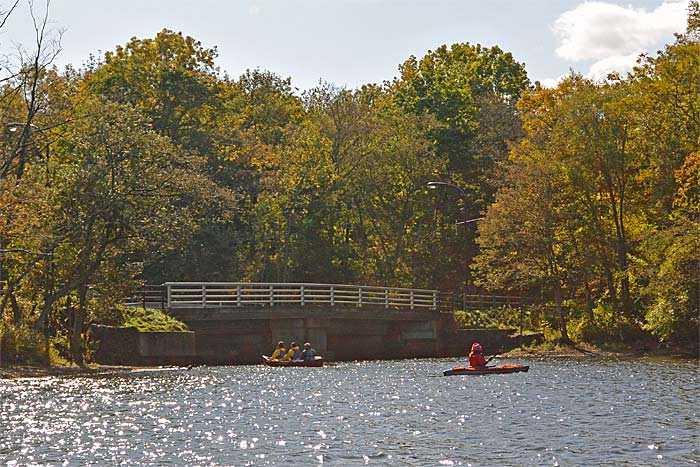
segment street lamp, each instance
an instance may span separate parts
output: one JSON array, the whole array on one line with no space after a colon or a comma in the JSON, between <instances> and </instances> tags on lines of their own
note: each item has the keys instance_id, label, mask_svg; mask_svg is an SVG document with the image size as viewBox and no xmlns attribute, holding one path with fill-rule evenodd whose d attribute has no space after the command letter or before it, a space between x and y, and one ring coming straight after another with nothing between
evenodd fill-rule
<instances>
[{"instance_id":1,"label":"street lamp","mask_svg":"<svg viewBox=\"0 0 700 467\"><path fill-rule=\"evenodd\" d=\"M431 181L427 183L427 187L433 189L443 186L450 187L459 191L462 195L462 196L466 198L466 192L460 187L454 184L448 182L436 181Z\"/></svg>"},{"instance_id":2,"label":"street lamp","mask_svg":"<svg viewBox=\"0 0 700 467\"><path fill-rule=\"evenodd\" d=\"M26 151L27 143L32 133L39 133L44 140L44 158L48 162L49 152L49 139L44 130L44 129L30 122L19 122L15 121L6 123L7 132L16 133L21 132L20 141L15 150L19 155L19 164L17 168L17 176L22 177L24 170L24 165L26 162ZM3 279L3 257L5 253L5 239L0 236L0 300L4 300L5 286L5 282ZM0 177L5 176L10 169L11 164L7 162L7 166L1 170ZM36 253L42 256L43 253ZM48 173L48 164L47 166L47 175Z\"/></svg>"},{"instance_id":3,"label":"street lamp","mask_svg":"<svg viewBox=\"0 0 700 467\"><path fill-rule=\"evenodd\" d=\"M431 181L427 183L427 187L431 189L436 189L439 187L444 187L451 188L458 191L460 193L463 205L462 208L462 212L465 220L459 221L455 221L455 225L465 224L468 223L473 222L477 219L466 219L466 212L467 194L462 188L457 185L447 182L435 181Z\"/></svg>"},{"instance_id":4,"label":"street lamp","mask_svg":"<svg viewBox=\"0 0 700 467\"><path fill-rule=\"evenodd\" d=\"M17 173L18 177L22 176L24 171L24 167L27 162L27 146L29 145L32 134L39 133L44 140L44 146L43 151L36 151L41 158L43 152L46 160L48 160L50 147L50 140L45 132L45 128L42 128L30 122L20 122L16 121L6 123L7 130L11 133L21 133L15 150L19 158ZM9 171L9 164L5 169ZM48 166L47 173L48 175Z\"/></svg>"},{"instance_id":5,"label":"street lamp","mask_svg":"<svg viewBox=\"0 0 700 467\"><path fill-rule=\"evenodd\" d=\"M464 189L452 183L439 181L431 181L427 183L427 187L431 189L437 189L438 187L442 187L454 189L460 193L463 205L462 207L463 219L462 221L455 220L455 231L458 225L474 223L485 218L481 217L467 219L467 202L468 196ZM469 239L465 235L464 253L465 251L465 271L463 297L463 307L465 307L467 291L470 285L470 269L471 257L469 245Z\"/></svg>"},{"instance_id":6,"label":"street lamp","mask_svg":"<svg viewBox=\"0 0 700 467\"><path fill-rule=\"evenodd\" d=\"M42 130L36 125L31 123L15 122L10 122L6 124L7 127L10 132L15 132L27 126L35 130L40 131Z\"/></svg>"}]
</instances>

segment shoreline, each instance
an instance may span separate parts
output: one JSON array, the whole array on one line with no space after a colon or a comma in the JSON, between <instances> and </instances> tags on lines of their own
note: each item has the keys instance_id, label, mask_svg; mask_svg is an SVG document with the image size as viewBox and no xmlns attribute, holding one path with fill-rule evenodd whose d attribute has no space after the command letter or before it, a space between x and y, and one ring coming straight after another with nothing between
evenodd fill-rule
<instances>
[{"instance_id":1,"label":"shoreline","mask_svg":"<svg viewBox=\"0 0 700 467\"><path fill-rule=\"evenodd\" d=\"M93 376L116 375L147 371L158 371L182 368L187 367L157 366L140 366L110 365L90 364L84 367L56 365L47 367L43 366L16 366L0 367L0 380L7 379L36 378L59 376L69 377L76 376Z\"/></svg>"},{"instance_id":2,"label":"shoreline","mask_svg":"<svg viewBox=\"0 0 700 467\"><path fill-rule=\"evenodd\" d=\"M150 371L162 371L182 369L191 369L193 366L138 366L90 364L85 367L59 365L47 367L23 366L16 366L0 367L0 379L38 378L56 376L93 376L116 375ZM520 348L498 354L502 358L514 359L521 358L557 359L562 358L617 358L624 359L631 358L642 359L685 360L700 360L700 356L686 353L674 352L667 350L636 350L614 351L597 349L593 350L585 349L581 351L568 348L525 350ZM456 356L453 358L462 358L462 356Z\"/></svg>"},{"instance_id":3,"label":"shoreline","mask_svg":"<svg viewBox=\"0 0 700 467\"><path fill-rule=\"evenodd\" d=\"M666 349L642 350L623 350L585 349L579 350L568 348L563 348L540 350L541 349L527 350L519 348L500 354L503 358L522 358L524 357L545 358L638 358L667 359L700 360L700 355L694 355L685 351L674 351Z\"/></svg>"}]
</instances>

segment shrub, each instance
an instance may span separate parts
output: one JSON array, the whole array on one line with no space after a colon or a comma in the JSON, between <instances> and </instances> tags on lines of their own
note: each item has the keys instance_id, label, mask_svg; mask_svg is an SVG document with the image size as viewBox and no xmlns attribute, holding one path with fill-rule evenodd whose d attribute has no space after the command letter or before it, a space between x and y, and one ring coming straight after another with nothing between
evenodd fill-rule
<instances>
[{"instance_id":1,"label":"shrub","mask_svg":"<svg viewBox=\"0 0 700 467\"><path fill-rule=\"evenodd\" d=\"M183 323L167 315L160 310L140 307L128 307L121 305L117 305L106 310L95 317L95 323L114 326L123 326L134 327L141 331L163 331L180 332L189 331L189 328Z\"/></svg>"},{"instance_id":2,"label":"shrub","mask_svg":"<svg viewBox=\"0 0 700 467\"><path fill-rule=\"evenodd\" d=\"M46 340L42 333L34 330L31 326L25 325L19 325L7 324L2 331L2 351L3 363L11 364L34 365L42 365L46 364Z\"/></svg>"},{"instance_id":3,"label":"shrub","mask_svg":"<svg viewBox=\"0 0 700 467\"><path fill-rule=\"evenodd\" d=\"M498 323L488 316L488 314L480 310L473 310L463 311L459 310L454 312L455 319L459 328L498 328Z\"/></svg>"},{"instance_id":4,"label":"shrub","mask_svg":"<svg viewBox=\"0 0 700 467\"><path fill-rule=\"evenodd\" d=\"M519 329L522 319L523 331L529 331L540 332L544 325L543 320L544 316L542 310L532 307L522 309L503 306L503 307L485 310L478 310L456 311L454 314L459 328L506 328Z\"/></svg>"},{"instance_id":5,"label":"shrub","mask_svg":"<svg viewBox=\"0 0 700 467\"><path fill-rule=\"evenodd\" d=\"M601 303L593 309L593 320L588 314L577 319L572 319L569 323L569 330L570 336L574 341L591 343L596 345L621 343L628 344L649 341L650 334L644 331L639 323L633 322L619 314L615 315L610 304L606 303Z\"/></svg>"}]
</instances>

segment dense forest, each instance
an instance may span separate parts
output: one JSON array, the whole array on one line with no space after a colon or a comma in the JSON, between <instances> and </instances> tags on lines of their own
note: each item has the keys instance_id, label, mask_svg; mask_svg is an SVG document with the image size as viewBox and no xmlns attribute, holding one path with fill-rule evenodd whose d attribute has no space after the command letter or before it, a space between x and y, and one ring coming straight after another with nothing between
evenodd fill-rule
<instances>
[{"instance_id":1,"label":"dense forest","mask_svg":"<svg viewBox=\"0 0 700 467\"><path fill-rule=\"evenodd\" d=\"M82 364L82 337L88 323L145 284L179 281L321 282L433 288L459 295L465 288L533 297L544 311L539 322L564 342L630 342L647 337L696 350L698 344L700 296L700 7L692 1L686 30L656 55L640 56L634 72L597 82L572 72L553 89L529 81L524 65L505 50L466 43L444 45L398 65L397 78L351 90L325 83L304 92L295 91L289 79L258 68L233 79L216 67L217 52L180 33L164 30L151 39L135 38L76 69L52 66L61 44L47 33L48 17L35 18L36 46L1 64L5 74L0 90L0 330L5 359L48 340L57 351ZM4 12L2 24L12 20L12 10ZM428 182L444 182L431 191Z\"/></svg>"}]
</instances>

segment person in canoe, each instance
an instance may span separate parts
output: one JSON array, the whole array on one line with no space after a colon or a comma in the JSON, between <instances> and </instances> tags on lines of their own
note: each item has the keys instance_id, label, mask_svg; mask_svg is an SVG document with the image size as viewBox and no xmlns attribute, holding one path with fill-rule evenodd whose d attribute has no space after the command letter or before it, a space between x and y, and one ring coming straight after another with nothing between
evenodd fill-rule
<instances>
[{"instance_id":1,"label":"person in canoe","mask_svg":"<svg viewBox=\"0 0 700 467\"><path fill-rule=\"evenodd\" d=\"M316 350L311 346L312 345L308 342L304 344L303 349L301 356L301 359L305 361L313 361L316 355Z\"/></svg>"},{"instance_id":2,"label":"person in canoe","mask_svg":"<svg viewBox=\"0 0 700 467\"><path fill-rule=\"evenodd\" d=\"M278 343L276 348L272 354L270 358L271 361L277 361L281 360L286 356L287 352L283 341L278 342Z\"/></svg>"},{"instance_id":3,"label":"person in canoe","mask_svg":"<svg viewBox=\"0 0 700 467\"><path fill-rule=\"evenodd\" d=\"M470 353L469 354L469 363L471 367L485 367L487 363L483 355L483 347L478 343L476 342L472 344Z\"/></svg>"},{"instance_id":4,"label":"person in canoe","mask_svg":"<svg viewBox=\"0 0 700 467\"><path fill-rule=\"evenodd\" d=\"M301 360L301 350L295 342L292 342L288 351L281 360L284 361L296 361Z\"/></svg>"}]
</instances>

